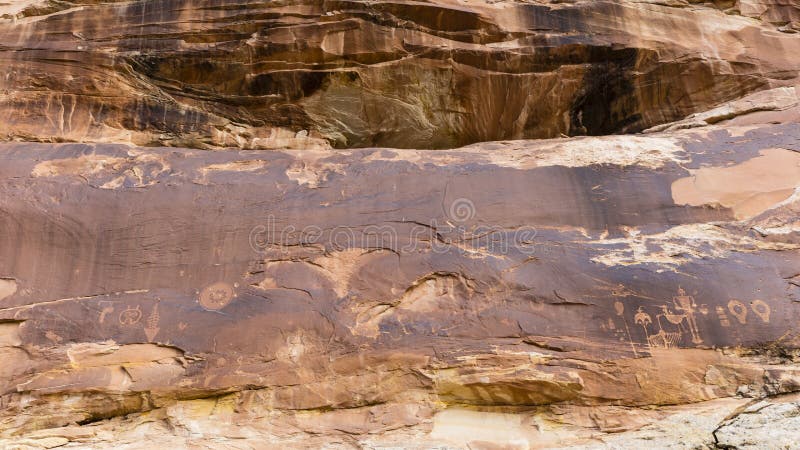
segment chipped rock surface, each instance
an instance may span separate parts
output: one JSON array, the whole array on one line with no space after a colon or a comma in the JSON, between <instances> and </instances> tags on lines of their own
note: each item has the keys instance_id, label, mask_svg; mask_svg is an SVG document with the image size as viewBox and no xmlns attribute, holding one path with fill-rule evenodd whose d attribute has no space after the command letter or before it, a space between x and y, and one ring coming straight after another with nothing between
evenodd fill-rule
<instances>
[{"instance_id":1,"label":"chipped rock surface","mask_svg":"<svg viewBox=\"0 0 800 450\"><path fill-rule=\"evenodd\" d=\"M799 448L800 391L800 127L798 3L791 1L454 1L63 1L23 0L0 4L0 222L0 448L193 448L401 448L420 449L649 448L702 449Z\"/></svg>"}]
</instances>

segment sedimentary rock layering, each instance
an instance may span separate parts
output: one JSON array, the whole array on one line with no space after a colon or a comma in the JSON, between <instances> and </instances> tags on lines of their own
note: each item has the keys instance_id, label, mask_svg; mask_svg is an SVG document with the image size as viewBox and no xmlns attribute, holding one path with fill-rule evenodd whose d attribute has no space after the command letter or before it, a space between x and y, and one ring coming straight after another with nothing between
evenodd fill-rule
<instances>
[{"instance_id":1,"label":"sedimentary rock layering","mask_svg":"<svg viewBox=\"0 0 800 450\"><path fill-rule=\"evenodd\" d=\"M18 0L0 7L0 63L5 69L0 81L0 138L44 141L127 142L139 145L261 148L360 147L445 148L486 141L632 132L680 119L757 90L791 84L798 74L800 7L794 0L687 1L497 1L477 0L385 1L341 0L168 0L164 1Z\"/></svg>"},{"instance_id":2,"label":"sedimentary rock layering","mask_svg":"<svg viewBox=\"0 0 800 450\"><path fill-rule=\"evenodd\" d=\"M795 448L800 440L800 84L800 5L795 1L361 1L24 1L0 3L0 185L0 448Z\"/></svg>"},{"instance_id":3,"label":"sedimentary rock layering","mask_svg":"<svg viewBox=\"0 0 800 450\"><path fill-rule=\"evenodd\" d=\"M798 391L800 368L796 364L800 290L800 196L800 124L720 126L634 136L486 143L451 151L369 149L342 151L209 151L102 144L2 144L0 348L3 358L1 436L37 443L51 441L136 446L145 431L160 439L218 443L243 448L268 440L276 445L473 445L488 442L503 446L636 442L657 436L705 445L741 439L740 412L756 399ZM787 421L795 417L778 404Z\"/></svg>"}]
</instances>

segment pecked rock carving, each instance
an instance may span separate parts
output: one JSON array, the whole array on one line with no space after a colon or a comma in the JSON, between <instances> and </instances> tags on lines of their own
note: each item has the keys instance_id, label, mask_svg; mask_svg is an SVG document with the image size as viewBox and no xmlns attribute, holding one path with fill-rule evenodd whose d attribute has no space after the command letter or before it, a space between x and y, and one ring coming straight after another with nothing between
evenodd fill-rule
<instances>
[{"instance_id":1,"label":"pecked rock carving","mask_svg":"<svg viewBox=\"0 0 800 450\"><path fill-rule=\"evenodd\" d=\"M15 280L0 309L0 350L4 356L0 432L6 442L39 442L55 435L77 445L113 446L126 442L135 447L139 433L150 433L158 443L249 442L266 438L286 446L347 442L350 446L437 445L473 446L488 440L498 445L591 446L631 445L690 433L700 446L732 438L733 415L753 399L764 401L797 391L797 268L800 261L796 195L776 199L748 217L739 217L735 204L711 198L689 202L675 194L675 184L699 171L755 170L759 177L785 179L787 164L757 165L769 149L800 152L800 124L788 123L735 126L724 124L651 134L626 148L627 136L486 144L449 151L367 149L338 152L211 152L105 144L2 143L0 271ZM130 168L129 163L74 166L79 169L43 173L41 167L72 167L69 161L125 160L132 153L171 169L154 173L151 184L98 187ZM294 167L337 168L313 184L294 179ZM557 154L582 151L593 158L564 164ZM725 185L730 192L749 193L760 181ZM466 436L462 427L474 422L492 424ZM670 421L698 424L693 429L656 426ZM44 272L36 261L50 261Z\"/></svg>"},{"instance_id":2,"label":"pecked rock carving","mask_svg":"<svg viewBox=\"0 0 800 450\"><path fill-rule=\"evenodd\" d=\"M0 448L736 448L791 448L796 443L800 385L800 5L790 0L601 0L395 0L170 0L162 1L22 0L0 4L0 401Z\"/></svg>"}]
</instances>

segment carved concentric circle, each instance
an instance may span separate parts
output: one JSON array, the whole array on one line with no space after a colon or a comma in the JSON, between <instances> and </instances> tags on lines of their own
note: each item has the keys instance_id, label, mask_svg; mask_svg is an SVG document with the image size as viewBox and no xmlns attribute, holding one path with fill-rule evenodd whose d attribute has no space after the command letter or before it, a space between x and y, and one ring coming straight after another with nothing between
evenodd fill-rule
<instances>
[{"instance_id":1,"label":"carved concentric circle","mask_svg":"<svg viewBox=\"0 0 800 450\"><path fill-rule=\"evenodd\" d=\"M449 218L458 222L465 222L474 218L476 214L475 206L471 200L464 198L458 198L450 205L449 212Z\"/></svg>"}]
</instances>

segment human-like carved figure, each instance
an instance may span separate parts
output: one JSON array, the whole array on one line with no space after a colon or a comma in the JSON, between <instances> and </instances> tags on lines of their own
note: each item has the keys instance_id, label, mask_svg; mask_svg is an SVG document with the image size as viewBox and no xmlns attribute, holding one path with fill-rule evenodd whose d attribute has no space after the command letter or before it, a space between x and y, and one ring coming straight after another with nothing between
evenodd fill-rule
<instances>
[{"instance_id":1,"label":"human-like carved figure","mask_svg":"<svg viewBox=\"0 0 800 450\"><path fill-rule=\"evenodd\" d=\"M649 346L656 347L670 348L678 344L687 328L691 335L693 344L701 344L703 340L700 335L696 319L697 312L704 315L709 313L707 305L697 305L693 297L686 294L685 289L679 288L678 295L673 297L674 313L667 304L661 306L661 313L656 315L655 322L659 328L657 333L651 334L649 328L653 323L652 317L640 305L634 318L636 324L642 326ZM675 326L672 332L665 328L662 319Z\"/></svg>"},{"instance_id":2,"label":"human-like carved figure","mask_svg":"<svg viewBox=\"0 0 800 450\"><path fill-rule=\"evenodd\" d=\"M677 296L673 297L673 303L676 310L683 313L679 315L666 314L668 310L664 307L665 313L665 317L672 323L679 325L684 319L687 323L692 336L692 341L695 345L704 342L700 336L695 316L698 311L702 314L707 314L707 309L704 309L704 304L699 308L692 296L687 295L684 289L679 287ZM678 319L678 322L673 321Z\"/></svg>"}]
</instances>

